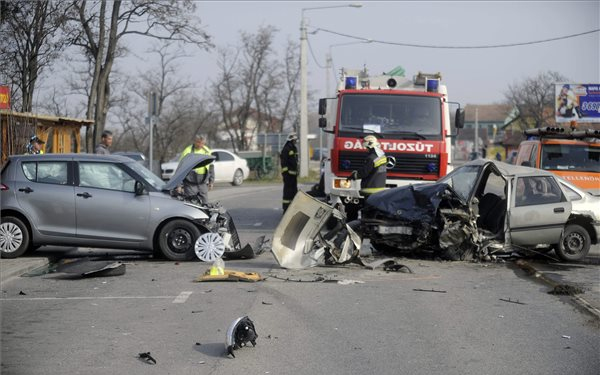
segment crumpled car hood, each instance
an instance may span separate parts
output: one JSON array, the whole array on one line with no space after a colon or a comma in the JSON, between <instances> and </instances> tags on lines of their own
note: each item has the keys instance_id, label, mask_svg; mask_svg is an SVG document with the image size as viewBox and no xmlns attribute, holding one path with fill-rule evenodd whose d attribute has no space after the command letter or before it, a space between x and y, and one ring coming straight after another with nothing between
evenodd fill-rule
<instances>
[{"instance_id":1,"label":"crumpled car hood","mask_svg":"<svg viewBox=\"0 0 600 375\"><path fill-rule=\"evenodd\" d=\"M417 184L390 189L373 195L368 198L363 209L363 217L369 218L373 218L377 215L383 215L388 218L394 220L419 221L430 223L435 219L435 215L442 200L443 193L448 189L448 185L443 183L438 183L434 184Z\"/></svg>"}]
</instances>

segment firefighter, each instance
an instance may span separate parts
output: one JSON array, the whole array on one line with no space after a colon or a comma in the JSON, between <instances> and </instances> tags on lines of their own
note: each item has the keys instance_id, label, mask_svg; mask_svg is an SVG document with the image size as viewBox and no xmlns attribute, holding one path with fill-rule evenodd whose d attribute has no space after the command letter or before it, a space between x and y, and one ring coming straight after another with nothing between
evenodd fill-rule
<instances>
[{"instance_id":1,"label":"firefighter","mask_svg":"<svg viewBox=\"0 0 600 375\"><path fill-rule=\"evenodd\" d=\"M297 187L298 163L298 153L296 143L298 138L296 133L294 132L289 134L280 155L280 161L282 170L283 184L283 198L282 203L283 211L285 212L292 201L298 190Z\"/></svg>"},{"instance_id":2,"label":"firefighter","mask_svg":"<svg viewBox=\"0 0 600 375\"><path fill-rule=\"evenodd\" d=\"M361 185L360 194L366 199L370 195L385 189L387 174L387 158L380 145L376 137L372 135L368 135L363 138L363 147L367 148L368 154L362 169L358 171L354 170L349 178L350 180L361 179ZM347 207L347 217L348 221L357 219L360 206L352 208Z\"/></svg>"},{"instance_id":3,"label":"firefighter","mask_svg":"<svg viewBox=\"0 0 600 375\"><path fill-rule=\"evenodd\" d=\"M208 203L208 191L212 190L214 181L214 167L212 163L208 166L200 167L193 170L186 176L183 182L183 193L187 196L198 196L203 203ZM194 143L186 147L181 154L180 161L189 153L194 153L198 154L211 155L211 151L209 147L206 146L204 137L200 135L196 135L194 138Z\"/></svg>"}]
</instances>

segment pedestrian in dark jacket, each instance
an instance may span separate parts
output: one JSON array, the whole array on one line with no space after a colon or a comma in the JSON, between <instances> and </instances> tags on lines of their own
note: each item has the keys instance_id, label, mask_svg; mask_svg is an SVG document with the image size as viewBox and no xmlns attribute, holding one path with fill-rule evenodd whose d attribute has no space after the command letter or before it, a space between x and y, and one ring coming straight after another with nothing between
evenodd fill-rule
<instances>
[{"instance_id":1,"label":"pedestrian in dark jacket","mask_svg":"<svg viewBox=\"0 0 600 375\"><path fill-rule=\"evenodd\" d=\"M282 149L280 156L280 161L282 170L283 184L283 198L282 203L283 211L285 212L292 201L298 190L297 187L298 163L298 153L296 143L298 138L296 133L290 133L284 146Z\"/></svg>"}]
</instances>

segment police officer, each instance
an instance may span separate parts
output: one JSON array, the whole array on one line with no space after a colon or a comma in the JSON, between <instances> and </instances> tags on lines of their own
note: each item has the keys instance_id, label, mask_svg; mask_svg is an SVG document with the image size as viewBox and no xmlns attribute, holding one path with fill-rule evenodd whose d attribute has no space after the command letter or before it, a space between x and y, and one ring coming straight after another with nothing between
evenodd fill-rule
<instances>
[{"instance_id":1,"label":"police officer","mask_svg":"<svg viewBox=\"0 0 600 375\"><path fill-rule=\"evenodd\" d=\"M198 195L203 204L208 202L208 191L212 189L214 181L214 167L212 163L208 167L206 166L197 168L190 172L185 178L183 184L183 191L186 196L194 196ZM200 135L196 135L194 138L194 143L186 147L181 154L180 161L189 153L194 153L198 154L211 155L211 151L209 147L206 146L204 137Z\"/></svg>"},{"instance_id":2,"label":"police officer","mask_svg":"<svg viewBox=\"0 0 600 375\"><path fill-rule=\"evenodd\" d=\"M361 188L360 193L365 199L370 195L385 189L387 170L386 166L387 162L387 158L384 152L381 150L380 145L376 137L372 135L368 135L363 138L363 146L368 150L368 154L362 169L358 171L354 170L349 178L349 179L354 180L358 178L361 179ZM347 211L348 221L358 218L357 217L358 212L353 210Z\"/></svg>"},{"instance_id":3,"label":"police officer","mask_svg":"<svg viewBox=\"0 0 600 375\"><path fill-rule=\"evenodd\" d=\"M282 203L283 211L285 212L292 201L298 190L297 187L298 163L298 153L296 145L296 142L298 138L296 133L294 132L288 135L287 140L280 154L280 162L282 170L283 184L283 199Z\"/></svg>"},{"instance_id":4,"label":"police officer","mask_svg":"<svg viewBox=\"0 0 600 375\"><path fill-rule=\"evenodd\" d=\"M26 154L32 154L30 155L39 154L44 154L44 151L42 150L42 146L45 142L40 139L37 135L33 135L30 139L29 143L26 148Z\"/></svg>"}]
</instances>

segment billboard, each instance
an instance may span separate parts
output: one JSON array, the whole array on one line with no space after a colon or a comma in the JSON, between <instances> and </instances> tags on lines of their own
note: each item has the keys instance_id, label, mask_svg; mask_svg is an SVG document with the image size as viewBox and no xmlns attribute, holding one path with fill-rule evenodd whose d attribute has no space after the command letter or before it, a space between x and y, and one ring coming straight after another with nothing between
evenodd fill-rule
<instances>
[{"instance_id":1,"label":"billboard","mask_svg":"<svg viewBox=\"0 0 600 375\"><path fill-rule=\"evenodd\" d=\"M581 123L586 122L600 122L600 84L577 84L565 83L563 84L555 84L555 119L557 123L567 123L574 120Z\"/></svg>"},{"instance_id":2,"label":"billboard","mask_svg":"<svg viewBox=\"0 0 600 375\"><path fill-rule=\"evenodd\" d=\"M9 110L10 108L10 90L8 86L0 85L0 110L4 109L5 110Z\"/></svg>"}]
</instances>

